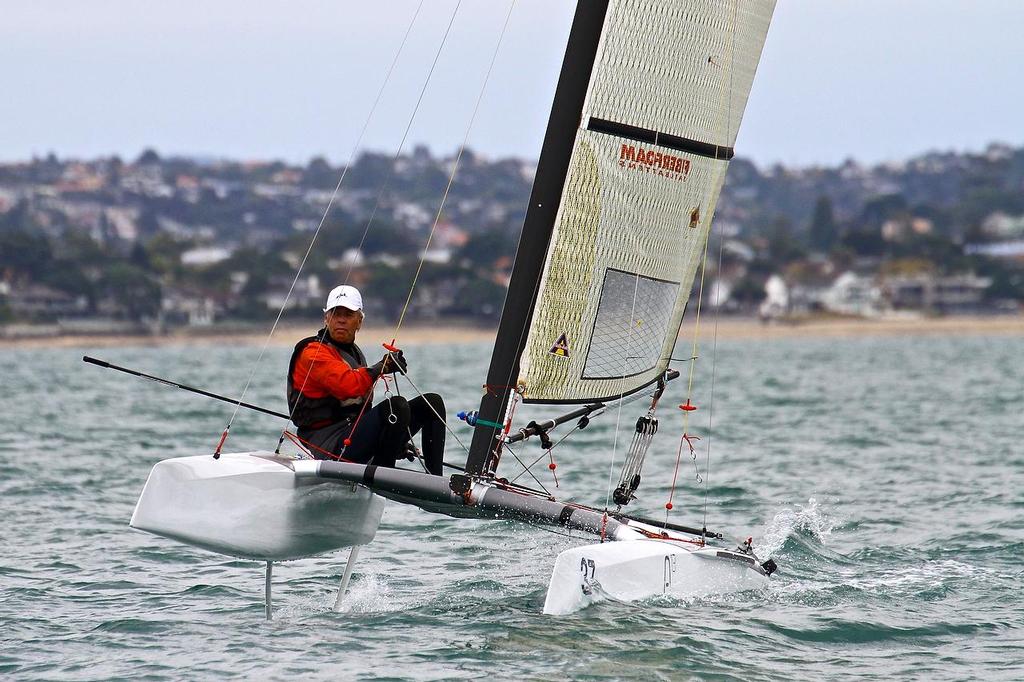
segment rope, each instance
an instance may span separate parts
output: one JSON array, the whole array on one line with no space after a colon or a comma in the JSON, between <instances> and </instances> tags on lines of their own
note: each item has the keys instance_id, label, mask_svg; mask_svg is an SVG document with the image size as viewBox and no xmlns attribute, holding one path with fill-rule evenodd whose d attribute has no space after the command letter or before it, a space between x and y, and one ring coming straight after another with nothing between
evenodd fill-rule
<instances>
[{"instance_id":1,"label":"rope","mask_svg":"<svg viewBox=\"0 0 1024 682\"><path fill-rule=\"evenodd\" d=\"M726 98L726 80L722 78L719 94L719 111L727 101L728 107L724 117L718 116L719 127L724 123L726 139L731 139L732 84L733 78L735 54L737 4L733 3L729 32L732 40L729 66L728 91ZM707 257L711 232L710 226L703 242L703 252L701 260L701 271L693 335L692 356L698 356L699 336L704 286L706 275ZM687 406L690 406L696 362L692 362L689 367L686 392ZM683 409L683 437L690 446L692 452L693 447L689 440L688 431L690 409ZM667 525L676 485L676 475L674 474L668 502L665 506L666 510L665 521ZM704 481L705 495L704 513L706 518L708 483L706 478ZM681 440L679 453L677 453L676 472L677 474L682 444ZM710 467L710 448L708 448L707 466ZM722 67L709 58L709 62ZM717 335L714 348L717 349ZM714 216L707 216L710 221ZM714 367L714 356L712 361Z\"/></svg>"},{"instance_id":2,"label":"rope","mask_svg":"<svg viewBox=\"0 0 1024 682\"><path fill-rule=\"evenodd\" d=\"M414 435L411 430L411 423L406 423L406 430L408 438L407 449L410 444L413 450L414 457L419 459L421 465L425 472L429 474L430 472L425 459L420 449L416 447L415 442ZM390 394L387 381L385 379L385 393L386 399L390 401ZM395 378L395 393L401 398L400 388L398 384L397 378ZM408 456L408 449L403 455L411 462L413 457ZM424 401L429 407L429 401ZM435 410L435 416L438 416ZM443 460L443 451L442 453L442 462Z\"/></svg>"},{"instance_id":3,"label":"rope","mask_svg":"<svg viewBox=\"0 0 1024 682\"><path fill-rule=\"evenodd\" d=\"M613 447L610 460L608 480L606 487L605 509L607 509L611 498L615 459L617 452L617 446L623 402L622 400L625 393L625 388L623 385L619 398L613 442ZM626 345L628 353L632 340L635 323L635 309L639 285L639 274L635 278L634 292L631 309L630 320L630 327ZM625 379L626 374L626 360L624 357L623 364L623 373L620 381Z\"/></svg>"},{"instance_id":4,"label":"rope","mask_svg":"<svg viewBox=\"0 0 1024 682\"><path fill-rule=\"evenodd\" d=\"M355 143L350 153L349 160L342 173L313 235L268 335L247 379L234 410L231 415L224 433L226 434L233 422L261 361L278 326L306 262L344 181L357 153L370 122L374 115L383 93L392 75L395 66L407 42L411 30L420 12L425 0L421 0L411 20L382 83ZM227 436L223 436L217 448L218 454Z\"/></svg>"},{"instance_id":5,"label":"rope","mask_svg":"<svg viewBox=\"0 0 1024 682\"><path fill-rule=\"evenodd\" d=\"M392 337L396 339L409 306L425 261L427 252L440 219L472 130L498 54L505 35L512 12L516 4L516 0L511 1L482 84L468 125L450 174L440 203L410 287L409 292Z\"/></svg>"},{"instance_id":6,"label":"rope","mask_svg":"<svg viewBox=\"0 0 1024 682\"><path fill-rule=\"evenodd\" d=\"M401 142L395 156L396 161L401 153L430 81L439 57L448 37L455 18L461 4L460 0L453 12L441 41L435 53L433 61L420 90L416 104L407 122ZM316 231L304 256L292 285L294 286L306 262L318 235L326 219L327 213L334 201L342 181L353 163L356 151L369 123L369 117L365 124L347 165ZM390 65L385 81L378 93L371 111L371 116L379 103L384 89L392 74L399 57L406 43L425 0L421 0L414 15L407 28L401 45ZM382 196L393 175L394 163L391 172L377 196L377 200L357 248L361 248L377 210ZM379 375L365 395L367 399L359 413L350 433L354 432L366 409L369 402L368 397L372 395L380 376ZM278 315L279 320L291 294L291 288ZM302 391L305 387L311 372L308 371L299 390ZM318 347L310 367L318 360L320 350ZM346 284L352 271L351 263L345 280Z\"/></svg>"},{"instance_id":7,"label":"rope","mask_svg":"<svg viewBox=\"0 0 1024 682\"><path fill-rule=\"evenodd\" d=\"M311 450L315 450L327 457L335 461L352 462L353 460L346 459L342 455L328 451L288 431L284 431L284 436L297 446L307 451L308 454L312 454Z\"/></svg>"},{"instance_id":8,"label":"rope","mask_svg":"<svg viewBox=\"0 0 1024 682\"><path fill-rule=\"evenodd\" d=\"M553 447L547 449L524 469L531 469L542 459L549 456L552 464L554 463L552 453L553 450L557 447L571 435L580 428L578 424L576 426L564 435L556 442L551 446ZM528 471L525 470L509 481L513 483ZM556 487L558 486L556 478Z\"/></svg>"},{"instance_id":9,"label":"rope","mask_svg":"<svg viewBox=\"0 0 1024 682\"><path fill-rule=\"evenodd\" d=\"M441 418L441 416L434 408L430 401L425 401L430 409L438 419L440 421L444 424L446 431L452 435L458 444L462 447L464 451L468 453L469 449L459 438L456 432L448 425L446 420ZM422 397L423 393L412 380L407 371L404 375L406 379L417 393Z\"/></svg>"},{"instance_id":10,"label":"rope","mask_svg":"<svg viewBox=\"0 0 1024 682\"><path fill-rule=\"evenodd\" d=\"M446 42L461 4L460 0L453 12L441 41L435 53L433 61L421 88L416 104L407 122L401 142L395 156L397 162L416 116L442 50ZM293 288L306 262L318 235L326 219L327 213L334 201L342 181L350 168L354 159L357 147L353 149L352 154L339 182L298 269L292 285ZM384 83L378 93L371 111L371 115L378 105L385 87L392 73L425 0L421 1L405 32L402 43L391 64ZM389 184L394 172L394 163L392 163L392 170L379 193L370 217L357 248L361 248L385 190ZM364 403L352 427L350 434L354 432L364 414L381 375L379 375L365 395ZM307 371L299 391L303 390L307 384L311 371ZM291 294L291 288L277 317L279 320ZM369 124L368 117L356 145L358 145ZM310 365L310 370L319 357L320 348L318 348ZM350 438L345 438L342 453L350 442ZM351 263L345 282L347 283L352 271Z\"/></svg>"},{"instance_id":11,"label":"rope","mask_svg":"<svg viewBox=\"0 0 1024 682\"><path fill-rule=\"evenodd\" d=\"M720 290L721 286L724 245L724 236L719 233L719 242L718 275L716 285L716 296L717 304L715 313L711 367L711 376L709 402L708 427L704 487L704 500L703 505L702 528L707 528L707 517L710 473L710 463L715 387L718 333L721 310ZM727 125L727 133L731 138L731 123L733 80L735 69L736 19L737 5L733 5L732 22L732 41L730 59L729 86Z\"/></svg>"},{"instance_id":12,"label":"rope","mask_svg":"<svg viewBox=\"0 0 1024 682\"><path fill-rule=\"evenodd\" d=\"M384 194L390 186L395 173L395 165L403 150L413 123L416 117L442 51L446 43L458 12L461 6L461 0L459 0L452 13L441 41L436 51L426 77L422 85L412 113L407 123L401 140L392 162L391 167L384 183L378 193L370 216L364 229L363 234L356 250L361 250L379 207ZM355 263L350 263L349 269L345 280L346 284L349 279Z\"/></svg>"},{"instance_id":13,"label":"rope","mask_svg":"<svg viewBox=\"0 0 1024 682\"><path fill-rule=\"evenodd\" d=\"M524 469L524 472L529 474L532 479L540 486L544 493L544 494L553 499L553 497L544 485L532 472L529 467L527 467L515 452L506 444L505 448L516 460Z\"/></svg>"},{"instance_id":14,"label":"rope","mask_svg":"<svg viewBox=\"0 0 1024 682\"><path fill-rule=\"evenodd\" d=\"M342 455L351 442L351 437L356 431L358 425L365 413L371 402L369 398L373 393L377 384L385 375L379 374L372 384L368 392L366 393L367 399L364 399L363 404L351 428L347 437L343 439ZM385 399L390 403L391 394L385 383ZM392 408L392 416L395 414Z\"/></svg>"},{"instance_id":15,"label":"rope","mask_svg":"<svg viewBox=\"0 0 1024 682\"><path fill-rule=\"evenodd\" d=\"M658 420L654 415L657 399L655 399L648 413L638 418L634 432L633 439L627 451L618 484L613 493L613 500L619 508L635 498L635 493L641 480L640 474L643 467L647 452L658 429Z\"/></svg>"}]
</instances>

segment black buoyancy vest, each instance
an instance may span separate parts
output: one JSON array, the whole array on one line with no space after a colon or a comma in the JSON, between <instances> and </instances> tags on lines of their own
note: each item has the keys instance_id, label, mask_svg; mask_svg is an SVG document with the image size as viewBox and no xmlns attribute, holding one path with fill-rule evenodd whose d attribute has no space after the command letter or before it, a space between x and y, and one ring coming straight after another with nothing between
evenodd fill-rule
<instances>
[{"instance_id":1,"label":"black buoyancy vest","mask_svg":"<svg viewBox=\"0 0 1024 682\"><path fill-rule=\"evenodd\" d=\"M326 329L322 329L315 335L303 339L296 344L289 365L287 380L287 397L291 418L294 424L301 428L335 423L357 416L368 396L342 400L330 395L320 398L312 398L306 395L295 385L293 379L298 358L307 345L314 342L331 344L338 351L344 361L352 368L367 367L365 357L357 344L345 345L335 343Z\"/></svg>"}]
</instances>

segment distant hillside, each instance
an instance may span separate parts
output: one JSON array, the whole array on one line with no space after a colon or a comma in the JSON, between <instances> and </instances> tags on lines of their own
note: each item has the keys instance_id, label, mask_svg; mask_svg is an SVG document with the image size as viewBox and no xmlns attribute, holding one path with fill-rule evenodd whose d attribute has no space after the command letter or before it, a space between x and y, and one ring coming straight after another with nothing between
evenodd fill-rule
<instances>
[{"instance_id":1,"label":"distant hillside","mask_svg":"<svg viewBox=\"0 0 1024 682\"><path fill-rule=\"evenodd\" d=\"M291 289L290 313L315 315L328 285L347 280L372 289L374 312L386 318L400 312L421 255L426 260L409 315L423 319L450 316L493 318L500 309L535 170L534 163L515 159L489 160L466 152L442 213L437 213L454 161L421 147L400 156L366 152L348 169L336 197L333 193L344 170L318 158L301 167L278 162L203 161L163 157L150 149L131 162L115 158L75 160L51 156L0 166L0 322L66 319L146 320L160 324L208 324L215 320L262 319L277 312ZM936 294L919 297L921 309L943 311L943 288L970 289L957 306L1008 309L1024 299L1024 150L995 145L979 154L930 154L898 164L862 168L851 161L837 168L761 168L741 158L733 160L716 215L716 233L726 238L722 273L713 262L710 272L727 284L729 307L752 311L765 300L767 281L774 275L787 287L804 287L807 307L826 305L825 290L848 271L879 290L889 306L898 305L900 287L922 287ZM301 280L291 283L317 229L317 246L307 259ZM422 252L436 220L429 251Z\"/></svg>"},{"instance_id":2,"label":"distant hillside","mask_svg":"<svg viewBox=\"0 0 1024 682\"><path fill-rule=\"evenodd\" d=\"M993 213L1024 214L1024 149L992 144L985 152L975 154L935 153L913 158L903 163L866 167L850 161L838 167L793 169L777 166L763 170L741 158L732 161L719 209L719 216L736 222L746 234L758 234L758 228L783 215L798 232L808 231L815 205L823 197L829 200L839 225L854 229L866 222L876 222L896 210L930 219L940 233L961 238L978 233L984 220Z\"/></svg>"}]
</instances>

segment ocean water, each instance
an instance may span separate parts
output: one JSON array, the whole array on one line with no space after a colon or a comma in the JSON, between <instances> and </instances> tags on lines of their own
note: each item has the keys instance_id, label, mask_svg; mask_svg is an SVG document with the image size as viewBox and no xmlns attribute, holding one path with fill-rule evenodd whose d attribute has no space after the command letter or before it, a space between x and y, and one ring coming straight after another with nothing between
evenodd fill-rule
<instances>
[{"instance_id":1,"label":"ocean water","mask_svg":"<svg viewBox=\"0 0 1024 682\"><path fill-rule=\"evenodd\" d=\"M275 619L263 620L263 564L223 557L128 529L127 522L151 465L161 458L211 452L232 407L81 362L83 353L234 396L254 373L247 400L281 411L287 348L272 348L254 371L259 346L0 350L0 512L0 675L15 679L461 679L786 679L1024 680L1024 338L996 336L753 340L718 342L712 398L710 346L695 368L692 432L700 435L697 467L684 457L672 520L692 524L706 523L735 537L753 536L759 554L774 557L780 568L763 591L690 600L656 599L629 605L604 602L567 617L545 617L540 611L554 558L560 550L591 540L503 522L455 520L389 504L375 542L363 549L342 613L331 611L347 552L274 566ZM602 506L642 404L610 411L556 448L560 496ZM451 413L476 406L490 347L471 344L408 346L412 377L421 388L442 389ZM674 381L660 409L661 427L651 449L636 512L662 515L673 472L686 385ZM273 449L282 425L276 418L241 411L226 450ZM541 451L530 443L517 452L531 462ZM458 462L462 451L451 437L447 459ZM542 461L535 474L549 487L552 477ZM507 457L501 473L513 477L520 468ZM468 429L449 418L454 431L468 443ZM559 411L533 408L526 416Z\"/></svg>"}]
</instances>

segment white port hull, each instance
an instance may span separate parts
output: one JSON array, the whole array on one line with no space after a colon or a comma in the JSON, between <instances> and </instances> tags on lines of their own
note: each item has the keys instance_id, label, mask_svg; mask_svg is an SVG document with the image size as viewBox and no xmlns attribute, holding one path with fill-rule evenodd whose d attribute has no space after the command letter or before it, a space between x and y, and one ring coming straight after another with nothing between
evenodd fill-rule
<instances>
[{"instance_id":1,"label":"white port hull","mask_svg":"<svg viewBox=\"0 0 1024 682\"><path fill-rule=\"evenodd\" d=\"M608 542L568 549L557 557L545 601L544 614L565 615L606 599L627 602L663 595L684 598L730 593L760 588L767 584L768 578L757 566L753 559L739 553L708 547L703 548L687 543L649 539Z\"/></svg>"},{"instance_id":2,"label":"white port hull","mask_svg":"<svg viewBox=\"0 0 1024 682\"><path fill-rule=\"evenodd\" d=\"M361 485L323 480L295 474L291 460L267 452L226 453L216 460L209 455L176 458L160 461L153 467L131 519L131 527L225 555L258 560L292 560L368 543L374 538L383 512L384 500Z\"/></svg>"}]
</instances>

